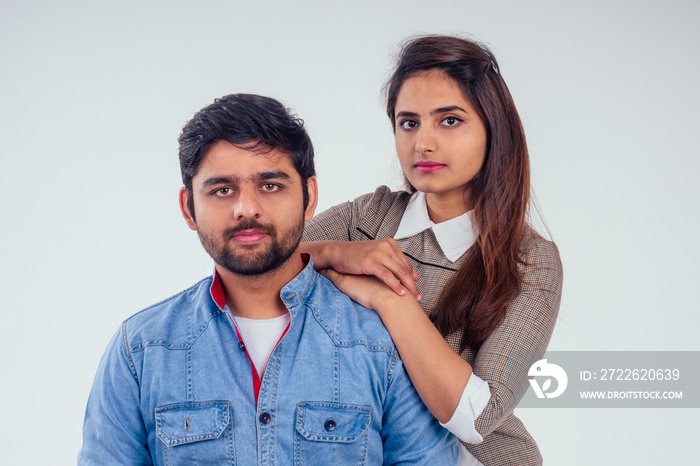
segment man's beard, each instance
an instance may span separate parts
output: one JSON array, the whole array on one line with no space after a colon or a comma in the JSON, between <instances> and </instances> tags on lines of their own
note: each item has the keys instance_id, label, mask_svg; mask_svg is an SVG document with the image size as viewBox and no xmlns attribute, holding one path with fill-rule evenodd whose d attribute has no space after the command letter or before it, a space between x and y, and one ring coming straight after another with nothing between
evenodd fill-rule
<instances>
[{"instance_id":1,"label":"man's beard","mask_svg":"<svg viewBox=\"0 0 700 466\"><path fill-rule=\"evenodd\" d=\"M246 276L260 275L278 268L288 260L296 250L300 242L304 226L304 220L303 215L297 225L285 232L279 239L277 231L272 225L265 225L253 220L242 221L238 226L224 230L222 241L217 241L210 235L198 229L198 234L204 248L214 260L218 264L234 274ZM273 243L264 251L246 251L246 245L238 245L238 252L230 246L231 238L240 231L254 229L268 234ZM249 249L260 248L260 245L254 245Z\"/></svg>"}]
</instances>

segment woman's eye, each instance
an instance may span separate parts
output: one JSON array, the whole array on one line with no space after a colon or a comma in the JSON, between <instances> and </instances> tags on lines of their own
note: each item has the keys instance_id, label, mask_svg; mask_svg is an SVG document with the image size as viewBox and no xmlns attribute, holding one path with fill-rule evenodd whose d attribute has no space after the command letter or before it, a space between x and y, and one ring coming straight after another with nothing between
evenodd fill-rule
<instances>
[{"instance_id":1,"label":"woman's eye","mask_svg":"<svg viewBox=\"0 0 700 466\"><path fill-rule=\"evenodd\" d=\"M443 120L443 124L446 126L450 127L457 126L463 121L458 118L454 117L448 117Z\"/></svg>"},{"instance_id":2,"label":"woman's eye","mask_svg":"<svg viewBox=\"0 0 700 466\"><path fill-rule=\"evenodd\" d=\"M400 127L405 130L408 130L416 127L417 126L417 122L413 120L404 120L400 122Z\"/></svg>"}]
</instances>

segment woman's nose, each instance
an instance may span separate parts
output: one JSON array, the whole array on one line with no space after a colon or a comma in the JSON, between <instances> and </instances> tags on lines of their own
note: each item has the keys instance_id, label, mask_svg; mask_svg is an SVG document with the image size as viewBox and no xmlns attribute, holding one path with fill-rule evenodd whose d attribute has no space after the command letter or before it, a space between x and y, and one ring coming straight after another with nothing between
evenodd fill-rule
<instances>
[{"instance_id":1,"label":"woman's nose","mask_svg":"<svg viewBox=\"0 0 700 466\"><path fill-rule=\"evenodd\" d=\"M418 132L416 142L416 151L421 154L427 153L431 153L435 151L437 147L437 143L436 136L433 128L427 126L423 126L418 129Z\"/></svg>"}]
</instances>

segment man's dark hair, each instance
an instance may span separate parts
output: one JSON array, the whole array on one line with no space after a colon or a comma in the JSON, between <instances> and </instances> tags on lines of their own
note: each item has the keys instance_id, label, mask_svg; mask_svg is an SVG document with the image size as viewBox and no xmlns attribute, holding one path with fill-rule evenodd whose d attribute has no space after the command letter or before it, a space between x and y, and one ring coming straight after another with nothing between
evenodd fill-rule
<instances>
[{"instance_id":1,"label":"man's dark hair","mask_svg":"<svg viewBox=\"0 0 700 466\"><path fill-rule=\"evenodd\" d=\"M179 157L183 182L188 192L188 208L194 220L194 210L192 186L192 179L196 174L207 150L220 141L226 141L242 149L255 151L262 154L277 150L288 155L293 165L301 177L303 194L304 208L306 208L309 200L307 182L308 178L315 175L313 146L304 126L304 122L277 100L263 96L251 94L232 94L217 99L210 105L202 109L185 125L179 138Z\"/></svg>"}]
</instances>

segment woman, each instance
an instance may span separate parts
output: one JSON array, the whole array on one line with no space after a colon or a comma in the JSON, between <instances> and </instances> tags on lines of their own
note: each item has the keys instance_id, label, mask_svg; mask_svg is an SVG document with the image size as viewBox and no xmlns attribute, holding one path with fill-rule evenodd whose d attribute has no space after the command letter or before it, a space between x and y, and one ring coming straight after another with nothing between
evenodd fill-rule
<instances>
[{"instance_id":1,"label":"woman","mask_svg":"<svg viewBox=\"0 0 700 466\"><path fill-rule=\"evenodd\" d=\"M386 187L326 211L307 223L304 249L312 254L316 264L339 288L364 305L377 311L395 342L418 393L432 413L465 443L468 449L484 464L542 464L536 443L512 412L528 387L527 369L544 354L555 324L561 293L562 271L556 245L542 238L525 223L529 200L529 162L524 133L516 108L491 52L473 41L447 36L425 36L404 44L394 73L387 84L387 113L394 129L397 152L406 181L407 192L392 192Z\"/></svg>"}]
</instances>

